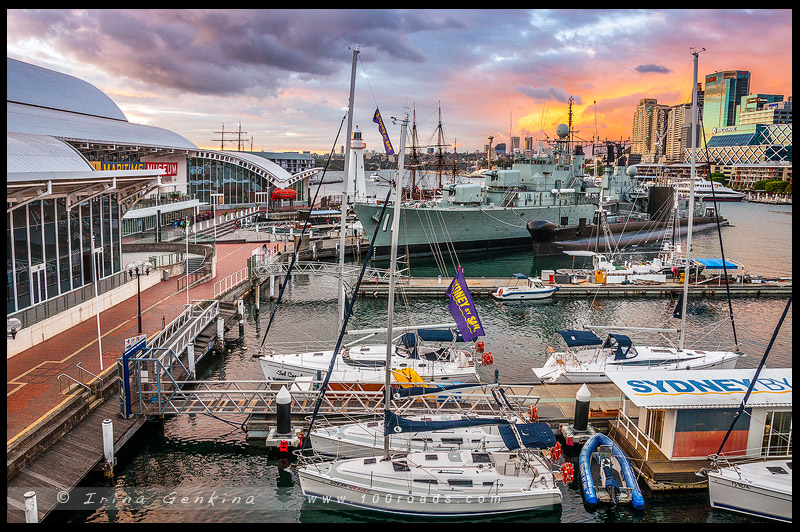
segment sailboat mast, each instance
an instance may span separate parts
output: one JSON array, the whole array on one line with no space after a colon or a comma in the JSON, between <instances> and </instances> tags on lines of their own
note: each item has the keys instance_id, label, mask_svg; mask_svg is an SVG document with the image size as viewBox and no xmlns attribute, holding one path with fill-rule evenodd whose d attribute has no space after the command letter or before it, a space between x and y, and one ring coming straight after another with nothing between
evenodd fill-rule
<instances>
[{"instance_id":1,"label":"sailboat mast","mask_svg":"<svg viewBox=\"0 0 800 532\"><path fill-rule=\"evenodd\" d=\"M678 350L683 350L685 337L685 327L687 311L688 295L688 290L691 266L691 253L692 233L694 213L694 199L696 168L698 105L697 96L698 60L699 51L692 51L694 66L692 92L692 96L691 163L687 231L686 254L684 273L684 283L680 333Z\"/></svg>"},{"instance_id":2,"label":"sailboat mast","mask_svg":"<svg viewBox=\"0 0 800 532\"><path fill-rule=\"evenodd\" d=\"M400 147L398 159L398 169L395 181L394 208L392 223L392 235L389 274L390 272L389 283L388 308L385 376L384 407L385 411L389 412L391 395L390 390L391 367L390 365L392 350L393 323L395 280L399 234L399 221L401 212L402 194L402 181L404 170L404 160L408 119L407 113L401 124L401 132ZM389 437L387 434L384 438L384 459L389 459Z\"/></svg>"},{"instance_id":3,"label":"sailboat mast","mask_svg":"<svg viewBox=\"0 0 800 532\"><path fill-rule=\"evenodd\" d=\"M359 50L354 49L352 58L351 79L348 109L348 115L347 134L345 144L344 179L343 180L344 188L342 196L341 209L341 226L339 244L339 249L340 253L339 260L340 271L338 295L339 315L339 327L341 328L344 319L345 311L345 303L346 299L343 274L344 268L346 237L346 228L348 205L348 201L350 148L352 133L354 98L357 58Z\"/></svg>"}]
</instances>

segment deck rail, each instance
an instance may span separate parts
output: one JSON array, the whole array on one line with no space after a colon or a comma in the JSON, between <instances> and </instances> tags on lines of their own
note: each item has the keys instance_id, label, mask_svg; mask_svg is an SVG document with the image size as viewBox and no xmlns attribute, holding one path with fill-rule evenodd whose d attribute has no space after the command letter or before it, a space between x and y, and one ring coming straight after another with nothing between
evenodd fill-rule
<instances>
[{"instance_id":1,"label":"deck rail","mask_svg":"<svg viewBox=\"0 0 800 532\"><path fill-rule=\"evenodd\" d=\"M625 434L626 439L630 439L632 435L635 450L641 445L645 452L644 460L647 461L649 458L650 444L652 443L652 439L643 432L634 421L626 415L622 410L620 410L616 419L611 421L611 423L615 424L618 431Z\"/></svg>"}]
</instances>

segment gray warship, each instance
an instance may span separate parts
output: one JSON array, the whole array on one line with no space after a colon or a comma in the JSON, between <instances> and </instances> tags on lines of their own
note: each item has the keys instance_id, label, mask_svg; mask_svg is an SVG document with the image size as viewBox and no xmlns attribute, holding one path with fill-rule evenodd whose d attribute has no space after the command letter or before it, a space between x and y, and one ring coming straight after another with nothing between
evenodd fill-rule
<instances>
[{"instance_id":1,"label":"gray warship","mask_svg":"<svg viewBox=\"0 0 800 532\"><path fill-rule=\"evenodd\" d=\"M636 211L638 216L647 217L647 213L630 201L629 191L638 184L624 164L625 157L612 157L599 185L585 173L585 155L581 145L572 146L569 127L562 123L556 130L557 138L547 147L540 144L540 150L530 158L515 160L511 168L486 171L483 183L451 183L442 186L441 196L431 200L415 200L404 202L401 209L399 248L411 257L439 254L448 250L477 252L529 248L532 240L528 228L528 221L547 220L559 228L591 226L601 197L606 210L613 214L619 211ZM363 201L352 203L353 211L363 226L366 235L372 235L379 218L380 205ZM375 259L388 259L391 240L391 214L387 214L379 230L375 250Z\"/></svg>"}]
</instances>

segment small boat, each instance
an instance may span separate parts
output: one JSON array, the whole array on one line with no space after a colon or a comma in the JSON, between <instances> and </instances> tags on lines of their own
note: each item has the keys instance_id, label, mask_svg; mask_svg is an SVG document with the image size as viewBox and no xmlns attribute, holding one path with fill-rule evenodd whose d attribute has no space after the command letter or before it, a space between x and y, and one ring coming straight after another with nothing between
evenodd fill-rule
<instances>
[{"instance_id":1,"label":"small boat","mask_svg":"<svg viewBox=\"0 0 800 532\"><path fill-rule=\"evenodd\" d=\"M530 278L521 273L516 273L512 275L512 283L505 286L500 286L496 292L491 293L492 297L498 300L504 301L511 300L537 300L549 298L560 288L556 286L545 286L539 277Z\"/></svg>"},{"instance_id":2,"label":"small boat","mask_svg":"<svg viewBox=\"0 0 800 532\"><path fill-rule=\"evenodd\" d=\"M628 458L617 444L603 434L597 433L584 444L579 456L579 467L584 497L586 505L593 506L600 502L609 502L615 505L630 502L635 509L644 509L644 503L643 496Z\"/></svg>"},{"instance_id":3,"label":"small boat","mask_svg":"<svg viewBox=\"0 0 800 532\"><path fill-rule=\"evenodd\" d=\"M736 202L741 201L746 197L745 193L736 191L719 183L712 183L702 178L695 179L695 188L694 192L695 198L699 199L705 202L711 202L715 200L718 202ZM677 184L677 190L684 194L688 194L689 188L689 184L685 183Z\"/></svg>"},{"instance_id":4,"label":"small boat","mask_svg":"<svg viewBox=\"0 0 800 532\"><path fill-rule=\"evenodd\" d=\"M372 174L371 173L369 180L371 182L378 182L382 180L383 179L377 172Z\"/></svg>"},{"instance_id":5,"label":"small boat","mask_svg":"<svg viewBox=\"0 0 800 532\"><path fill-rule=\"evenodd\" d=\"M728 462L722 462L719 455L716 464L727 463L727 465L707 471L711 507L792 523L792 457L766 460L762 459L747 463L732 464Z\"/></svg>"}]
</instances>

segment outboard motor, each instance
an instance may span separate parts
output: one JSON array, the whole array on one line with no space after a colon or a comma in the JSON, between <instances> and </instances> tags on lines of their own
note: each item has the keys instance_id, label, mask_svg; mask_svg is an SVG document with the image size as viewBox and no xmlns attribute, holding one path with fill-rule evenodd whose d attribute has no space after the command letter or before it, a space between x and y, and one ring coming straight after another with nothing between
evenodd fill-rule
<instances>
[{"instance_id":1,"label":"outboard motor","mask_svg":"<svg viewBox=\"0 0 800 532\"><path fill-rule=\"evenodd\" d=\"M604 486L610 497L613 505L617 505L619 500L620 488L618 482L614 479L611 464L611 460L607 457L602 457L600 464L600 472L602 485Z\"/></svg>"}]
</instances>

